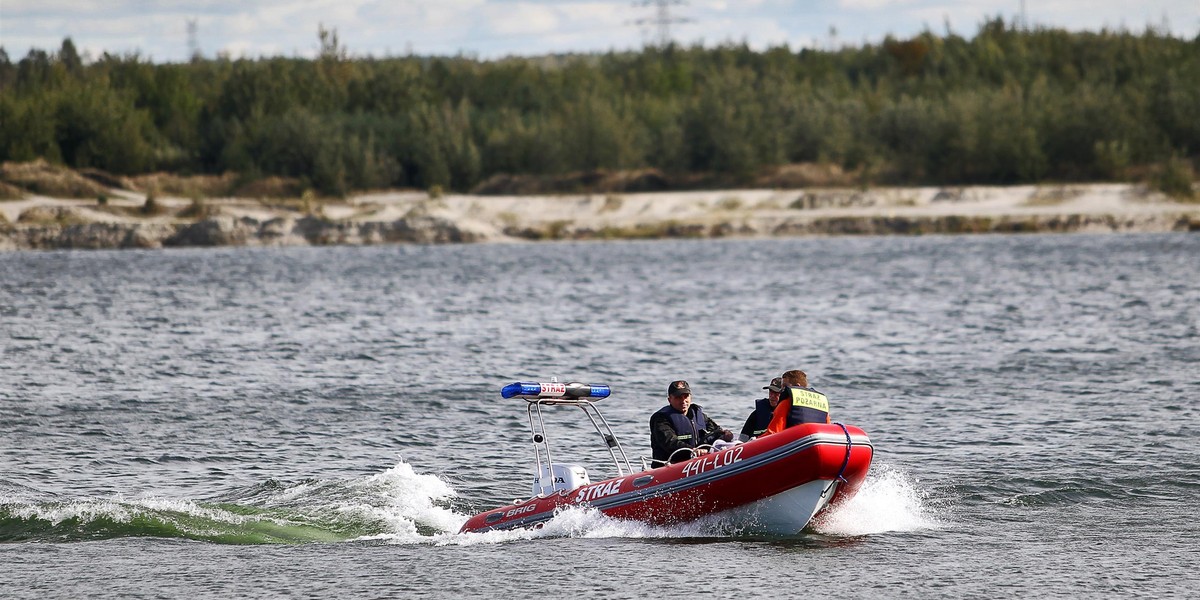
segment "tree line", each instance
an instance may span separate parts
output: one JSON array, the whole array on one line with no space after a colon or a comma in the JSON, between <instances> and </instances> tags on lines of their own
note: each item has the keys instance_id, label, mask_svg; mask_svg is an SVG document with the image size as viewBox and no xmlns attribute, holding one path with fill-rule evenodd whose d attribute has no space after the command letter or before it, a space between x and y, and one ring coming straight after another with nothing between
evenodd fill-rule
<instances>
[{"instance_id":1,"label":"tree line","mask_svg":"<svg viewBox=\"0 0 1200 600\"><path fill-rule=\"evenodd\" d=\"M320 193L339 195L357 189L408 187L469 190L495 174L556 175L581 171L654 168L666 173L709 173L733 183L746 182L764 169L800 161L833 164L862 174L863 183L954 185L1137 179L1166 165L1186 166L1200 157L1200 38L1185 40L1155 30L1084 32L1017 28L998 18L984 22L974 37L932 33L832 51L778 47L759 52L735 43L714 48L671 46L640 51L480 61L466 56L351 58L333 31L320 30L321 51L316 58L194 59L188 63L156 64L134 53L82 60L70 38L55 52L34 49L15 63L0 47L0 161L36 159L129 175L161 170L184 174L236 172L244 177L293 176Z\"/></svg>"}]
</instances>

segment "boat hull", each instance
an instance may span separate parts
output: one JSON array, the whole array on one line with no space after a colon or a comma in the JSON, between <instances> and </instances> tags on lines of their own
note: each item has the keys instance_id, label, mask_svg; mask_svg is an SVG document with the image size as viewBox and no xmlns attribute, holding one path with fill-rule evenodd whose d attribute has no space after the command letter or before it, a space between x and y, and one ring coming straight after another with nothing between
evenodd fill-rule
<instances>
[{"instance_id":1,"label":"boat hull","mask_svg":"<svg viewBox=\"0 0 1200 600\"><path fill-rule=\"evenodd\" d=\"M798 533L805 528L814 516L826 508L831 502L836 492L828 489L830 484L837 485L841 483L818 480L795 487L773 496L722 512L719 517L729 527L742 533L774 535L790 535Z\"/></svg>"},{"instance_id":2,"label":"boat hull","mask_svg":"<svg viewBox=\"0 0 1200 600\"><path fill-rule=\"evenodd\" d=\"M553 517L557 511L571 506L592 507L611 517L668 526L718 514L732 526L750 533L797 534L820 512L853 496L864 481L874 454L869 437L857 427L834 424L806 424L684 462L619 477L523 501L475 515L461 529L466 532L539 526Z\"/></svg>"}]
</instances>

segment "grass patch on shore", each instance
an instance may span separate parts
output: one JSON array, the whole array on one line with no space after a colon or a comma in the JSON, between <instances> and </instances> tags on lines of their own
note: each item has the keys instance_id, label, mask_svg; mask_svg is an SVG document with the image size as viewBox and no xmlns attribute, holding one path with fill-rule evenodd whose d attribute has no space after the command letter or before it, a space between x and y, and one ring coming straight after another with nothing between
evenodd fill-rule
<instances>
[{"instance_id":1,"label":"grass patch on shore","mask_svg":"<svg viewBox=\"0 0 1200 600\"><path fill-rule=\"evenodd\" d=\"M59 206L52 207L44 206L34 206L21 212L16 222L23 225L58 226L85 224L90 221L79 216L71 207Z\"/></svg>"},{"instance_id":2,"label":"grass patch on shore","mask_svg":"<svg viewBox=\"0 0 1200 600\"><path fill-rule=\"evenodd\" d=\"M612 194L606 194L603 205L598 212L602 214L604 213L615 212L621 209L624 203L624 200L623 196Z\"/></svg>"},{"instance_id":3,"label":"grass patch on shore","mask_svg":"<svg viewBox=\"0 0 1200 600\"><path fill-rule=\"evenodd\" d=\"M568 233L574 233L570 226L573 225L571 221L560 220L550 222L542 226L520 227L514 224L504 228L505 235L535 241L542 241L566 239Z\"/></svg>"},{"instance_id":4,"label":"grass patch on shore","mask_svg":"<svg viewBox=\"0 0 1200 600\"><path fill-rule=\"evenodd\" d=\"M181 218L199 221L205 219L218 215L220 212L218 208L206 202L201 198L193 198L190 204L176 215Z\"/></svg>"},{"instance_id":5,"label":"grass patch on shore","mask_svg":"<svg viewBox=\"0 0 1200 600\"><path fill-rule=\"evenodd\" d=\"M498 214L497 217L501 224L508 228L516 227L520 223L520 218L516 213L509 211L505 211Z\"/></svg>"},{"instance_id":6,"label":"grass patch on shore","mask_svg":"<svg viewBox=\"0 0 1200 600\"><path fill-rule=\"evenodd\" d=\"M673 238L701 238L708 237L708 233L703 225L685 224L672 220L661 222L635 225L627 227L604 227L593 233L595 238L609 240L639 240Z\"/></svg>"},{"instance_id":7,"label":"grass patch on shore","mask_svg":"<svg viewBox=\"0 0 1200 600\"><path fill-rule=\"evenodd\" d=\"M25 191L20 188L1 181L0 182L0 201L11 200L21 200L25 195Z\"/></svg>"},{"instance_id":8,"label":"grass patch on shore","mask_svg":"<svg viewBox=\"0 0 1200 600\"><path fill-rule=\"evenodd\" d=\"M720 199L716 205L717 210L724 211L736 211L744 207L744 203L741 198L734 196L728 196Z\"/></svg>"},{"instance_id":9,"label":"grass patch on shore","mask_svg":"<svg viewBox=\"0 0 1200 600\"><path fill-rule=\"evenodd\" d=\"M675 238L701 238L712 237L706 226L699 224L688 224L672 221L640 224L623 227L606 226L595 230L588 228L577 228L572 221L551 221L543 226L521 228L516 226L511 226L504 229L506 235L534 241L569 240L641 240Z\"/></svg>"},{"instance_id":10,"label":"grass patch on shore","mask_svg":"<svg viewBox=\"0 0 1200 600\"><path fill-rule=\"evenodd\" d=\"M1023 206L1036 207L1055 206L1060 205L1077 198L1083 194L1083 190L1069 187L1039 187L1023 202Z\"/></svg>"},{"instance_id":11,"label":"grass patch on shore","mask_svg":"<svg viewBox=\"0 0 1200 600\"><path fill-rule=\"evenodd\" d=\"M106 192L106 188L82 176L74 170L51 164L41 158L35 161L22 163L6 162L0 165L0 182L34 194L58 198L95 198Z\"/></svg>"},{"instance_id":12,"label":"grass patch on shore","mask_svg":"<svg viewBox=\"0 0 1200 600\"><path fill-rule=\"evenodd\" d=\"M129 178L135 189L143 191L154 191L161 195L191 198L207 198L227 196L232 195L239 178L233 173L227 173L220 175L180 175L162 172L131 177Z\"/></svg>"},{"instance_id":13,"label":"grass patch on shore","mask_svg":"<svg viewBox=\"0 0 1200 600\"><path fill-rule=\"evenodd\" d=\"M269 176L261 179L247 180L232 190L231 195L243 198L270 198L274 199L293 198L300 198L306 190L298 179L273 176Z\"/></svg>"}]
</instances>

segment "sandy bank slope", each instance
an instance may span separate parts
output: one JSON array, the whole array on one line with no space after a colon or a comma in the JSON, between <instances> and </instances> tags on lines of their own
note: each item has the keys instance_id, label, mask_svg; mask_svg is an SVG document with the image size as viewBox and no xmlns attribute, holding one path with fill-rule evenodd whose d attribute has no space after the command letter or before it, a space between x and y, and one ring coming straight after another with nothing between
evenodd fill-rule
<instances>
[{"instance_id":1,"label":"sandy bank slope","mask_svg":"<svg viewBox=\"0 0 1200 600\"><path fill-rule=\"evenodd\" d=\"M1192 231L1200 229L1200 205L1178 203L1142 187L1125 184L1094 184L1090 185L1001 187L762 190L539 196L487 196L453 195L435 199L417 192L389 192L354 196L345 202L324 204L301 211L298 203L270 203L230 198L205 201L201 212L188 199L160 198L158 211L147 215L137 210L144 198L130 192L114 196L105 207L90 201L35 197L0 203L7 225L0 221L0 249L195 246L483 242L522 239L609 239L669 237L758 237L808 235L1068 231Z\"/></svg>"},{"instance_id":2,"label":"sandy bank slope","mask_svg":"<svg viewBox=\"0 0 1200 600\"><path fill-rule=\"evenodd\" d=\"M881 188L864 191L849 189L770 190L737 190L609 195L544 196L451 196L435 201L417 201L417 205L427 206L455 220L473 220L499 227L510 234L526 229L556 228L562 232L615 230L619 232L675 226L708 231L732 228L747 235L772 235L824 222L860 219L927 221L948 218L963 220L986 219L1009 222L1070 217L1111 218L1118 222L1138 221L1158 230L1151 222L1200 215L1200 205L1175 203L1165 196L1137 186L1121 184L1097 184L1074 186L1043 186L943 188ZM408 208L413 200L382 195L356 199L361 202Z\"/></svg>"}]
</instances>

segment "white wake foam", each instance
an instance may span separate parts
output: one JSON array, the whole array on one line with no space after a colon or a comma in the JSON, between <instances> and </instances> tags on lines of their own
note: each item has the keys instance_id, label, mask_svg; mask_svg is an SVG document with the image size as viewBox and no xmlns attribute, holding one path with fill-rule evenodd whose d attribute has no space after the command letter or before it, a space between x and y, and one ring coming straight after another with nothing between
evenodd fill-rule
<instances>
[{"instance_id":1,"label":"white wake foam","mask_svg":"<svg viewBox=\"0 0 1200 600\"><path fill-rule=\"evenodd\" d=\"M417 473L411 465L402 460L386 471L352 483L348 486L355 492L352 497L337 504L337 509L344 513L361 516L386 523L391 533L369 538L416 542L428 542L431 538L418 532L418 525L445 532L456 532L469 517L455 513L450 509L439 505L435 502L458 495L450 485L435 475Z\"/></svg>"},{"instance_id":2,"label":"white wake foam","mask_svg":"<svg viewBox=\"0 0 1200 600\"><path fill-rule=\"evenodd\" d=\"M664 538L709 537L717 535L718 524L704 520L669 526L657 526L639 522L612 518L591 507L568 507L559 511L553 518L537 529L523 529L474 533L451 533L435 535L430 541L437 545L457 545L466 546L545 538Z\"/></svg>"},{"instance_id":3,"label":"white wake foam","mask_svg":"<svg viewBox=\"0 0 1200 600\"><path fill-rule=\"evenodd\" d=\"M867 479L854 497L822 517L819 523L814 523L814 529L823 535L853 536L900 531L912 531L937 528L940 524L928 500L927 494L918 487L916 480L900 469L876 463Z\"/></svg>"}]
</instances>

